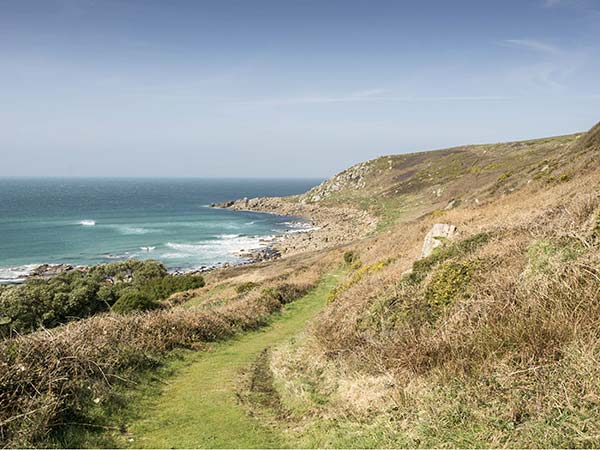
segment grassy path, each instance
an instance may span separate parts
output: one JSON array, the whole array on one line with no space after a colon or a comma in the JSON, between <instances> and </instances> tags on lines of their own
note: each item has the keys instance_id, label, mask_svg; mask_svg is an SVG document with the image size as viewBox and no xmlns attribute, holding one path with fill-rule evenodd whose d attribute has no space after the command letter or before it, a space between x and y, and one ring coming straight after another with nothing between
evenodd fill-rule
<instances>
[{"instance_id":1,"label":"grassy path","mask_svg":"<svg viewBox=\"0 0 600 450\"><path fill-rule=\"evenodd\" d=\"M213 351L198 355L198 359L175 376L156 400L148 405L150 410L128 428L133 439L129 444L134 447L155 448L223 448L284 447L286 443L280 434L264 427L255 419L246 414L237 401L235 392L240 371L253 362L264 348L286 341L304 329L306 322L315 316L324 306L329 292L337 283L339 274L328 274L318 287L302 298L286 306L268 327L241 336L236 339L215 346Z\"/></svg>"}]
</instances>

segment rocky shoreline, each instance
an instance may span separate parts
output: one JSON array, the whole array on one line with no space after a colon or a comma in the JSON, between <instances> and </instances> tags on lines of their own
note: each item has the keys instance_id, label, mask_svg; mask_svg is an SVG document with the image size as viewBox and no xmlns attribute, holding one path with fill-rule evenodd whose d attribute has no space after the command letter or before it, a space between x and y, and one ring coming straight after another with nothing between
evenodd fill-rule
<instances>
[{"instance_id":1,"label":"rocky shoreline","mask_svg":"<svg viewBox=\"0 0 600 450\"><path fill-rule=\"evenodd\" d=\"M245 198L233 201L227 201L220 204L212 204L211 207L224 208L240 211L249 211L284 215L303 218L307 220L310 227L296 231L291 231L276 239L272 246L272 250L282 256L292 255L308 251L313 251L343 244L362 238L376 230L377 220L365 211L347 207L333 207L301 201L296 197L261 197L251 199Z\"/></svg>"}]
</instances>

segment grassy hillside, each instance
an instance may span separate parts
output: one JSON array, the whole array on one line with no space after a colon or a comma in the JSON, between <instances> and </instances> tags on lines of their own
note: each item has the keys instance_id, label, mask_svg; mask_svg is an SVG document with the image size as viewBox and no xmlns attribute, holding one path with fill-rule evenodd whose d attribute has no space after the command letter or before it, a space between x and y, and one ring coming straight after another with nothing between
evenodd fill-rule
<instances>
[{"instance_id":1,"label":"grassy hillside","mask_svg":"<svg viewBox=\"0 0 600 450\"><path fill-rule=\"evenodd\" d=\"M578 134L518 142L465 146L427 152L385 156L353 166L299 197L302 202L329 205L346 205L363 208L379 216L384 227L401 220L410 220L430 212L459 204L476 205L488 200L514 191L533 181L550 183L563 180L572 176L573 172L568 155L573 153L585 134Z\"/></svg>"},{"instance_id":2,"label":"grassy hillside","mask_svg":"<svg viewBox=\"0 0 600 450\"><path fill-rule=\"evenodd\" d=\"M400 205L412 198L416 205L400 212L384 231L351 247L360 260L303 342L279 346L265 364L275 390L281 426L297 431L302 446L383 447L597 447L600 443L600 243L600 173L598 169L600 126L587 134L495 146L481 146L390 158L387 170L382 158L361 166L362 179L346 180L338 190L331 190L339 178L312 191L305 198L325 203L354 202L365 205L374 193ZM458 226L460 237L446 242L429 257L419 258L424 235L436 221ZM447 210L438 210L452 198L462 198L462 204ZM408 161L407 166L395 167L394 160ZM439 197L432 189L444 188ZM460 157L454 171L452 160Z\"/></svg>"}]
</instances>

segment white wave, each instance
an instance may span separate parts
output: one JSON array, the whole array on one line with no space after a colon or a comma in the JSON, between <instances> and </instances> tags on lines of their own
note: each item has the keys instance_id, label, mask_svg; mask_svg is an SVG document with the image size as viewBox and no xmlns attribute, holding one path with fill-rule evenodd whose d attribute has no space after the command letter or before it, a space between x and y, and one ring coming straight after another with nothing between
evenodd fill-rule
<instances>
[{"instance_id":1,"label":"white wave","mask_svg":"<svg viewBox=\"0 0 600 450\"><path fill-rule=\"evenodd\" d=\"M120 233L126 235L138 235L158 232L162 230L152 229L127 225L112 225L109 227L116 229Z\"/></svg>"},{"instance_id":2,"label":"white wave","mask_svg":"<svg viewBox=\"0 0 600 450\"><path fill-rule=\"evenodd\" d=\"M26 277L31 274L31 272L39 266L39 264L30 264L26 265L11 267L0 267L0 284L16 284L24 282Z\"/></svg>"},{"instance_id":3,"label":"white wave","mask_svg":"<svg viewBox=\"0 0 600 450\"><path fill-rule=\"evenodd\" d=\"M143 246L139 248L141 249L141 250L146 252L150 252L156 249L156 246Z\"/></svg>"},{"instance_id":4,"label":"white wave","mask_svg":"<svg viewBox=\"0 0 600 450\"><path fill-rule=\"evenodd\" d=\"M165 258L201 257L209 261L237 258L239 253L243 251L254 250L264 247L274 238L271 236L248 236L233 234L223 234L218 236L218 239L203 241L195 243L181 243L169 242L165 245L177 253L166 253L162 255Z\"/></svg>"},{"instance_id":5,"label":"white wave","mask_svg":"<svg viewBox=\"0 0 600 450\"><path fill-rule=\"evenodd\" d=\"M278 224L283 225L284 225L289 228L294 229L300 229L305 230L303 229L311 230L315 228L312 224L308 222L288 221L286 222L281 222Z\"/></svg>"},{"instance_id":6,"label":"white wave","mask_svg":"<svg viewBox=\"0 0 600 450\"><path fill-rule=\"evenodd\" d=\"M80 225L85 226L94 226L96 225L96 221L94 220L89 220L85 219L87 220L81 220L79 223Z\"/></svg>"},{"instance_id":7,"label":"white wave","mask_svg":"<svg viewBox=\"0 0 600 450\"><path fill-rule=\"evenodd\" d=\"M317 230L321 228L316 226L308 222L290 221L280 222L279 221L278 225L284 225L289 229L285 230L276 230L287 234L302 233Z\"/></svg>"}]
</instances>

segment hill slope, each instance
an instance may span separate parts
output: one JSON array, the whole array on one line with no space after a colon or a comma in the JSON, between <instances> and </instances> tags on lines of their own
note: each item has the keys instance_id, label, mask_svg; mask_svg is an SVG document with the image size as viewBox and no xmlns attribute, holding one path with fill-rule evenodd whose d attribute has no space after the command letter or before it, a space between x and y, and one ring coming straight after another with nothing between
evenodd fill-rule
<instances>
[{"instance_id":1,"label":"hill slope","mask_svg":"<svg viewBox=\"0 0 600 450\"><path fill-rule=\"evenodd\" d=\"M521 188L531 180L560 176L567 170L562 157L581 141L582 133L565 136L508 143L466 146L411 154L384 156L349 168L301 196L300 200L307 203L318 202L324 205L345 204L363 207L379 215L384 215L395 207L407 211L407 219L437 207L445 207L451 200L471 201L486 199Z\"/></svg>"},{"instance_id":2,"label":"hill slope","mask_svg":"<svg viewBox=\"0 0 600 450\"><path fill-rule=\"evenodd\" d=\"M292 236L290 244L279 244L282 254L319 249L348 242L367 236L376 229L385 229L396 223L413 220L428 214L462 205L475 207L519 190L529 185L546 186L566 181L580 172L597 166L597 162L589 148L597 148L598 124L591 132L517 142L465 146L417 153L385 156L358 164L345 170L302 195L282 198L262 198L238 200L231 205L234 209L274 212L311 218L321 229L308 239L303 235Z\"/></svg>"},{"instance_id":3,"label":"hill slope","mask_svg":"<svg viewBox=\"0 0 600 450\"><path fill-rule=\"evenodd\" d=\"M268 364L281 409L287 411L287 426L301 431L304 446L467 447L576 447L600 445L600 364L600 199L599 184L600 126L585 134L493 146L476 146L415 155L381 158L346 171L303 196L306 202L355 204L363 208L373 195L394 200L400 209L410 198L414 202L380 233L349 246L355 256L351 274L330 299L329 306L313 325L306 342L278 346ZM458 237L447 240L427 258L419 257L424 236L437 221L458 227ZM462 205L445 210L435 210L453 198L463 199Z\"/></svg>"}]
</instances>

